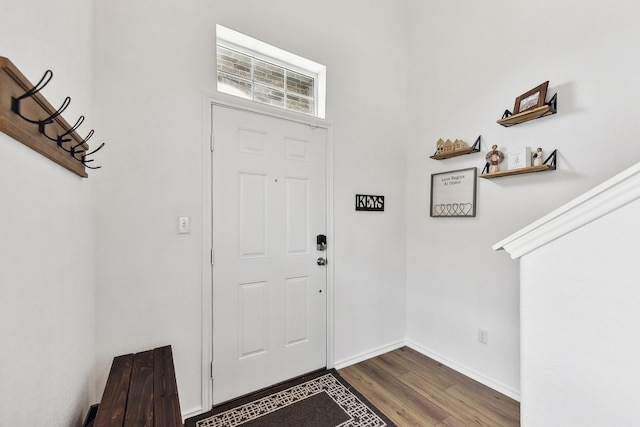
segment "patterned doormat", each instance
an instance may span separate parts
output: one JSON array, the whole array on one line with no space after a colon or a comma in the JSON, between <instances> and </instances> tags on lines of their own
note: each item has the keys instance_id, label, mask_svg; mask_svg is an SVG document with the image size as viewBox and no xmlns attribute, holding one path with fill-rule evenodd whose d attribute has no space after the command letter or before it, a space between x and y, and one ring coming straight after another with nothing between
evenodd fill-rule
<instances>
[{"instance_id":1,"label":"patterned doormat","mask_svg":"<svg viewBox=\"0 0 640 427\"><path fill-rule=\"evenodd\" d=\"M286 427L290 426L311 427L396 427L393 423L359 393L333 369L308 375L215 407L207 413L185 420L185 427Z\"/></svg>"}]
</instances>

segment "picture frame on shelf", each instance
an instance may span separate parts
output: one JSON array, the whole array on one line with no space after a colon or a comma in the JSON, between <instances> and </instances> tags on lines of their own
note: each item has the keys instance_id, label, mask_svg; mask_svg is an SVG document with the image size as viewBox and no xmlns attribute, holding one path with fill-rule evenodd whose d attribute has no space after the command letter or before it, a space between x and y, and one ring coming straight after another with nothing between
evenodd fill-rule
<instances>
[{"instance_id":1,"label":"picture frame on shelf","mask_svg":"<svg viewBox=\"0 0 640 427\"><path fill-rule=\"evenodd\" d=\"M511 170L524 168L533 166L531 165L532 160L531 151L530 147L521 147L510 149L507 153L507 170Z\"/></svg>"},{"instance_id":2,"label":"picture frame on shelf","mask_svg":"<svg viewBox=\"0 0 640 427\"><path fill-rule=\"evenodd\" d=\"M469 168L433 174L431 176L430 217L476 217L476 195L477 167Z\"/></svg>"},{"instance_id":3,"label":"picture frame on shelf","mask_svg":"<svg viewBox=\"0 0 640 427\"><path fill-rule=\"evenodd\" d=\"M540 85L524 93L516 98L513 113L514 115L525 111L543 106L545 104L546 94L549 82L548 80Z\"/></svg>"}]
</instances>

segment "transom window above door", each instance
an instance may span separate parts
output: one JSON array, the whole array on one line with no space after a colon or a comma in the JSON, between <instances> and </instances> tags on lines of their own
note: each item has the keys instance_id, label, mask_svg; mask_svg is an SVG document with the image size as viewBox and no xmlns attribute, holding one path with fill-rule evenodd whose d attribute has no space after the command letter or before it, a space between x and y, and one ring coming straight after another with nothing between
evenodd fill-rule
<instances>
[{"instance_id":1,"label":"transom window above door","mask_svg":"<svg viewBox=\"0 0 640 427\"><path fill-rule=\"evenodd\" d=\"M322 65L285 51L217 24L217 91L277 107L321 118L325 118L326 67Z\"/></svg>"}]
</instances>

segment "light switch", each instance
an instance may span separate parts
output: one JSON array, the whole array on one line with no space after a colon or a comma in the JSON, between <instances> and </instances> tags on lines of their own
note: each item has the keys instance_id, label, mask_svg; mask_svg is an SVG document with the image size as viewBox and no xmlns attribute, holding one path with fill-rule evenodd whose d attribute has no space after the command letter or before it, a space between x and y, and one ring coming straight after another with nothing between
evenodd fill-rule
<instances>
[{"instance_id":1,"label":"light switch","mask_svg":"<svg viewBox=\"0 0 640 427\"><path fill-rule=\"evenodd\" d=\"M190 224L189 217L179 217L178 220L178 234L189 234L190 232Z\"/></svg>"}]
</instances>

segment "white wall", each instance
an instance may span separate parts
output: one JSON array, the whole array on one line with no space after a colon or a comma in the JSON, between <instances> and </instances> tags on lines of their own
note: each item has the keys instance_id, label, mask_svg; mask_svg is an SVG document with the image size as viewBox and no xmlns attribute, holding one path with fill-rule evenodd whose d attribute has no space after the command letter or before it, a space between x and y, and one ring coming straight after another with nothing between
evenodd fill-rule
<instances>
[{"instance_id":1,"label":"white wall","mask_svg":"<svg viewBox=\"0 0 640 427\"><path fill-rule=\"evenodd\" d=\"M94 388L95 346L94 294L95 290L95 222L91 205L94 177L100 173L89 171L90 179L81 178L0 132L0 343L0 426L21 425L80 426L89 407L96 399ZM72 124L83 113L87 119L79 131L83 137L93 127L91 47L92 39L92 3L81 0L41 1L19 2L1 0L0 5L0 54L10 59L34 85L48 68L54 72L53 79L41 93L57 108L68 95L73 100L63 116ZM101 129L96 128L95 140L101 139Z\"/></svg>"},{"instance_id":2,"label":"white wall","mask_svg":"<svg viewBox=\"0 0 640 427\"><path fill-rule=\"evenodd\" d=\"M522 320L522 390L521 420L523 426L565 426L636 425L640 417L640 409L637 404L637 385L640 380L640 368L637 362L640 351L640 340L636 330L639 320L640 291L637 278L637 255L640 251L640 228L637 221L640 214L640 201L636 201L528 254L521 258L522 294L521 316Z\"/></svg>"},{"instance_id":3,"label":"white wall","mask_svg":"<svg viewBox=\"0 0 640 427\"><path fill-rule=\"evenodd\" d=\"M98 388L103 386L112 356L164 344L173 345L182 410L187 414L201 409L201 266L208 259L202 248L203 188L201 94L215 91L215 26L216 22L328 66L327 120L334 122L336 341L335 358L338 363L402 342L404 335L405 291L404 178L406 126L406 50L405 9L396 2L372 5L367 1L293 1L228 0L206 1L149 0L133 2L96 2L96 98L100 129L112 144L102 158L104 166L98 181L99 241L97 335ZM387 195L385 213L354 213L355 193ZM192 234L176 235L176 216L191 216Z\"/></svg>"},{"instance_id":4,"label":"white wall","mask_svg":"<svg viewBox=\"0 0 640 427\"><path fill-rule=\"evenodd\" d=\"M463 0L435 3L410 0L409 104L411 108L408 153L407 254L408 311L407 332L412 345L517 398L519 387L519 315L518 264L491 250L492 244L639 160L640 146L632 141L639 129L635 116L638 110L640 59L634 54L640 30L634 22L640 11L640 5L629 0L608 4L576 1L521 3L493 0L486 2ZM541 147L548 152L558 148L559 171L478 181L476 219L430 218L428 212L430 174L451 170L484 166L484 155L494 143L503 150L520 146ZM549 79L549 94L558 93L558 115L506 129L495 123L505 109L512 110L515 97ZM429 160L438 138L460 138L472 143L480 133L483 138L482 153L441 161ZM477 328L489 330L489 345L477 343Z\"/></svg>"}]
</instances>

